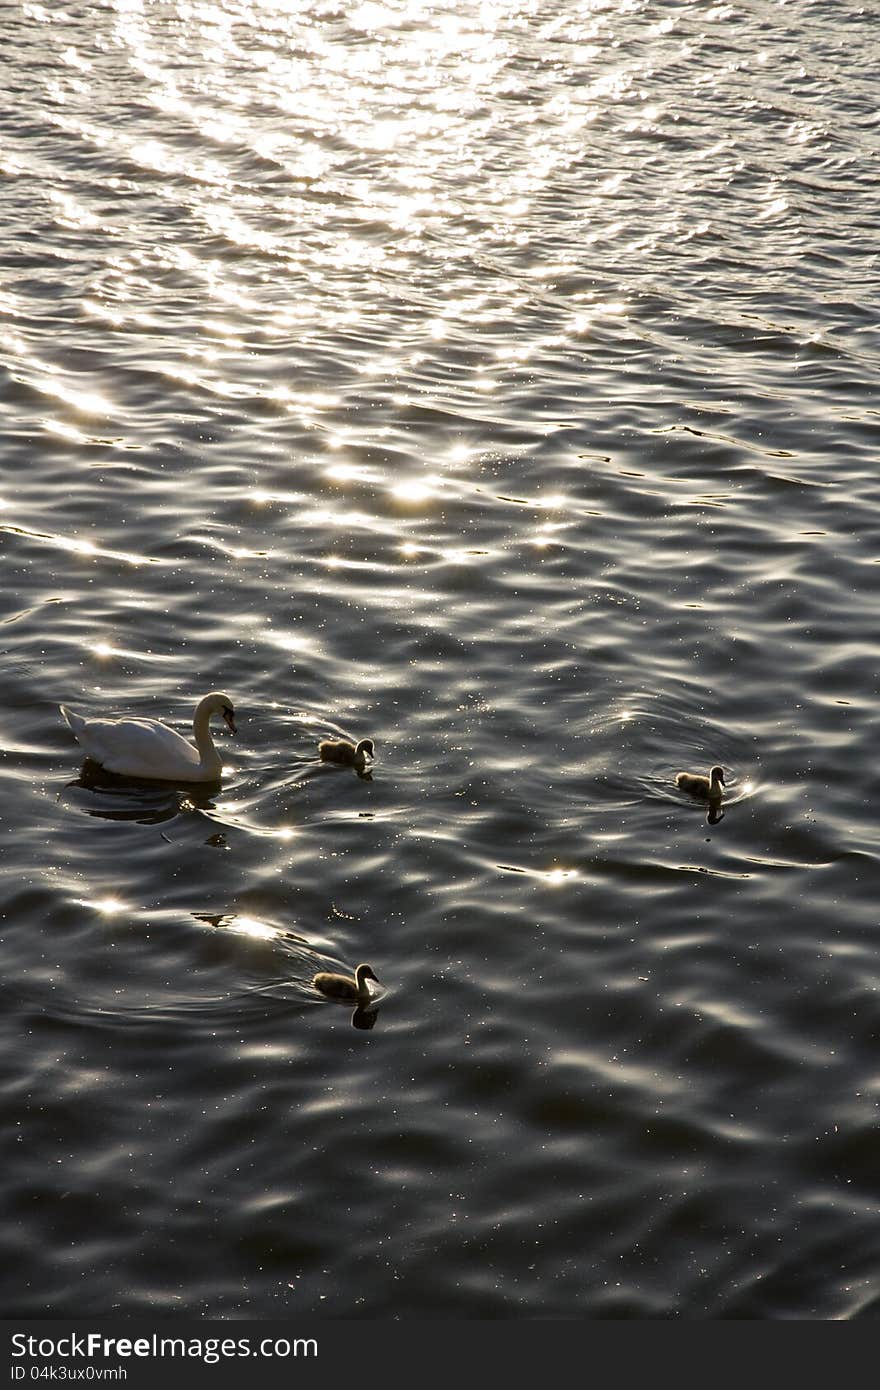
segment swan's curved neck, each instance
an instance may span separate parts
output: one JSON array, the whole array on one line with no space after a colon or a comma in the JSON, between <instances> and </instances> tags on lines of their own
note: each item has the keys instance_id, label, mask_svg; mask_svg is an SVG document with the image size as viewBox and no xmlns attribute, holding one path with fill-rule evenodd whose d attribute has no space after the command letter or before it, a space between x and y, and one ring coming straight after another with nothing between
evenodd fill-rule
<instances>
[{"instance_id":1,"label":"swan's curved neck","mask_svg":"<svg viewBox=\"0 0 880 1390\"><path fill-rule=\"evenodd\" d=\"M214 767L219 771L221 764L221 759L214 744L210 729L210 721L213 711L203 700L196 709L193 724L195 743L200 756L201 763L205 767Z\"/></svg>"}]
</instances>

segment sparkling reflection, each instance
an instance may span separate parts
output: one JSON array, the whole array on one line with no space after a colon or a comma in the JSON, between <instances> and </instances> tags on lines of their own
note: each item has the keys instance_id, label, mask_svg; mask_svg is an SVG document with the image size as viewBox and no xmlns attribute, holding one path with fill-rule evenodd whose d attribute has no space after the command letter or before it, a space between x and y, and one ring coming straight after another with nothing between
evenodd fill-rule
<instances>
[{"instance_id":1,"label":"sparkling reflection","mask_svg":"<svg viewBox=\"0 0 880 1390\"><path fill-rule=\"evenodd\" d=\"M109 895L104 897L89 899L78 899L77 901L80 905L92 908L105 916L111 916L127 909L124 902L118 898Z\"/></svg>"},{"instance_id":2,"label":"sparkling reflection","mask_svg":"<svg viewBox=\"0 0 880 1390\"><path fill-rule=\"evenodd\" d=\"M426 483L415 480L411 480L397 484L391 488L391 493L394 498L403 502L417 504L425 501L433 495L431 487Z\"/></svg>"}]
</instances>

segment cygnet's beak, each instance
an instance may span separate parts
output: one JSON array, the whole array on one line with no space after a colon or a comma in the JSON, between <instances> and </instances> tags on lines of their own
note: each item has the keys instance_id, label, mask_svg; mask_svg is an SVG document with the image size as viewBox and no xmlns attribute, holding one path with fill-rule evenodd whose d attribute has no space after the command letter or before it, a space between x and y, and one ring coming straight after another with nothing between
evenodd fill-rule
<instances>
[{"instance_id":1,"label":"cygnet's beak","mask_svg":"<svg viewBox=\"0 0 880 1390\"><path fill-rule=\"evenodd\" d=\"M231 734L235 735L237 731L236 730L234 715L232 711L225 711L223 715L224 720Z\"/></svg>"}]
</instances>

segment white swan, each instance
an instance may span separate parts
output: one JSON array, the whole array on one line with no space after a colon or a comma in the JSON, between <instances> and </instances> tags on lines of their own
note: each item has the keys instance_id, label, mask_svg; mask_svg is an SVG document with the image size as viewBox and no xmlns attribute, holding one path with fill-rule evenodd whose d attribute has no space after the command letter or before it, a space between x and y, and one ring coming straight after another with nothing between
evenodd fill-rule
<instances>
[{"instance_id":1,"label":"white swan","mask_svg":"<svg viewBox=\"0 0 880 1390\"><path fill-rule=\"evenodd\" d=\"M368 978L380 983L369 965L360 963L356 968L355 978L332 972L319 972L313 977L312 984L315 989L328 996L363 1005L371 1001L372 995L366 983Z\"/></svg>"},{"instance_id":2,"label":"white swan","mask_svg":"<svg viewBox=\"0 0 880 1390\"><path fill-rule=\"evenodd\" d=\"M111 772L125 776L174 781L203 782L219 780L223 762L213 743L209 727L212 715L221 714L231 733L236 733L232 702L225 694L214 692L205 696L196 708L193 724L196 748L170 727L156 720L133 718L118 719L87 719L61 704L59 709L86 755Z\"/></svg>"}]
</instances>

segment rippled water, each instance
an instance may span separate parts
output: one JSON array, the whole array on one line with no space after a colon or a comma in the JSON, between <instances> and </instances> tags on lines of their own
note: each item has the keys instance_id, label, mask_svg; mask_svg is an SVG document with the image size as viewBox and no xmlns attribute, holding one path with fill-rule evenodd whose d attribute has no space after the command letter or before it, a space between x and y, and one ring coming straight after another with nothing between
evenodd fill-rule
<instances>
[{"instance_id":1,"label":"rippled water","mask_svg":"<svg viewBox=\"0 0 880 1390\"><path fill-rule=\"evenodd\" d=\"M292 0L111 0L4 7L3 140L0 810L4 1307L17 1314L846 1318L879 1305L880 1241L876 774L880 536L875 15L851 0L712 3L404 0L349 6ZM197 698L213 688L234 698L239 729L220 788L135 785L88 767L57 709L163 718L185 733ZM370 961L384 988L377 1010L357 1015L314 994L313 971ZM721 762L728 779L722 820L676 790L674 773ZM315 760L327 733L375 739L371 778Z\"/></svg>"}]
</instances>

